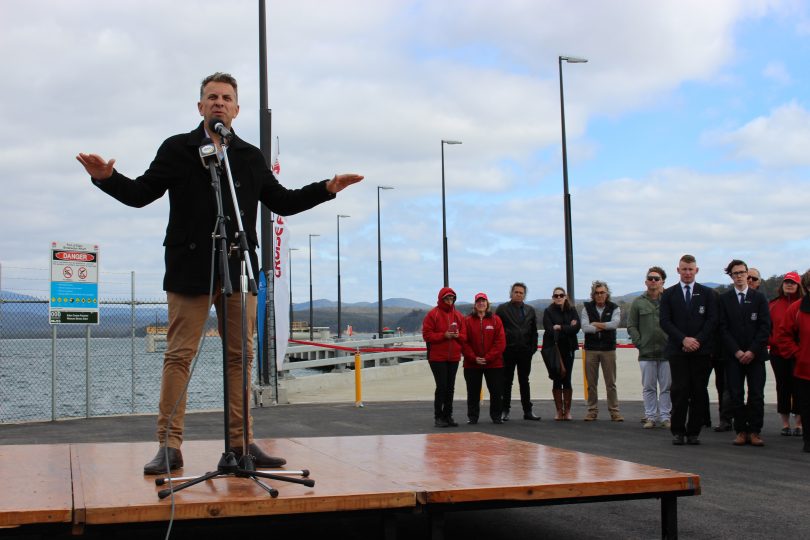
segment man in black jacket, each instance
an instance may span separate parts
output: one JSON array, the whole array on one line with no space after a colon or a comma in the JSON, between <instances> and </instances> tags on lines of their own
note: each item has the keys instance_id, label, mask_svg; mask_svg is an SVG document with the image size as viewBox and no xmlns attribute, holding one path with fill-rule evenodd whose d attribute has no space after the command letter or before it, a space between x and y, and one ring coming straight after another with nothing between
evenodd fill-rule
<instances>
[{"instance_id":1,"label":"man in black jacket","mask_svg":"<svg viewBox=\"0 0 810 540\"><path fill-rule=\"evenodd\" d=\"M680 277L680 282L665 290L662 296L660 310L660 325L668 337L665 353L669 361L672 379L671 391L672 405L671 430L674 445L700 444L699 435L702 427L706 420L705 415L708 405L708 381L711 369L710 357L713 333L717 324L717 301L712 290L694 281L699 270L694 256L688 254L681 257L677 270Z\"/></svg>"},{"instance_id":2,"label":"man in black jacket","mask_svg":"<svg viewBox=\"0 0 810 540\"><path fill-rule=\"evenodd\" d=\"M754 446L765 446L760 434L764 417L764 388L766 376L767 344L770 332L770 314L768 302L763 294L749 287L747 263L736 259L727 264L726 273L733 279L734 287L719 297L720 325L726 373L726 383L730 396L730 408L733 413L736 437L732 444L739 446L749 443ZM744 402L746 381L748 386L748 402Z\"/></svg>"},{"instance_id":3,"label":"man in black jacket","mask_svg":"<svg viewBox=\"0 0 810 540\"><path fill-rule=\"evenodd\" d=\"M80 153L77 157L97 187L126 205L140 208L169 193L169 218L164 242L166 267L163 286L167 294L169 313L167 344L162 374L157 433L160 448L154 459L145 465L144 474L159 474L182 467L183 423L190 363L196 353L210 311L209 292L214 287L213 301L221 317L221 278L218 266L211 272L211 237L217 222L217 205L211 188L210 174L200 160L200 147L210 138L220 154L224 142L219 133L208 131L212 120L222 122L229 130L239 111L236 79L225 73L215 73L202 80L198 110L204 121L190 133L172 136L162 144L148 170L133 181L114 169L115 159L107 161L98 155ZM247 236L253 274L258 276L256 221L259 200L280 215L292 215L334 198L336 193L364 177L355 174L335 175L332 179L314 183L299 189L289 190L280 185L258 149L233 134L227 144L228 157L244 230ZM242 329L239 294L233 294L227 300L227 334L229 409L229 438L237 458L244 454L242 421ZM252 440L252 418L248 418L248 454L254 455L256 468L281 467L286 460L265 454ZM229 244L235 241L236 223L230 191L223 171L222 192ZM252 339L256 316L256 297L248 295L247 313L248 357L252 364ZM234 291L239 291L240 257L230 257L229 271Z\"/></svg>"},{"instance_id":4,"label":"man in black jacket","mask_svg":"<svg viewBox=\"0 0 810 540\"><path fill-rule=\"evenodd\" d=\"M510 301L498 306L496 313L502 320L506 336L506 348L503 354L504 368L503 420L508 421L510 416L511 392L516 369L517 373L524 419L538 421L542 419L532 412L533 405L530 398L529 377L533 355L537 352L538 340L537 320L536 313L533 307L525 303L527 288L524 283L517 282L510 288Z\"/></svg>"}]
</instances>

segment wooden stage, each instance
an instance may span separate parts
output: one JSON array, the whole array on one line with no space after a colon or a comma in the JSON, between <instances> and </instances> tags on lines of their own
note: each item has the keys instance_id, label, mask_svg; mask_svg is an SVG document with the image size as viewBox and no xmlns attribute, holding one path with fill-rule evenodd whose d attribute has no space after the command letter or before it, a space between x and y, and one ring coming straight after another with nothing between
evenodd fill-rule
<instances>
[{"instance_id":1,"label":"wooden stage","mask_svg":"<svg viewBox=\"0 0 810 540\"><path fill-rule=\"evenodd\" d=\"M444 511L651 498L661 498L662 537L677 538L677 497L700 494L700 476L480 433L443 433L433 434L273 439L257 441L267 453L286 457L290 469L309 469L316 487L269 480L265 482L280 491L275 499L250 479L228 477L205 482L174 494L176 520L362 511L407 512L422 511L430 515L433 537L442 536ZM0 528L59 522L79 533L85 525L118 524L167 521L170 517L171 498L159 500L155 477L141 475L143 464L155 454L155 443L127 443L0 446ZM190 441L183 444L184 476L196 476L214 468L223 448L218 441ZM394 528L386 527L389 537Z\"/></svg>"}]
</instances>

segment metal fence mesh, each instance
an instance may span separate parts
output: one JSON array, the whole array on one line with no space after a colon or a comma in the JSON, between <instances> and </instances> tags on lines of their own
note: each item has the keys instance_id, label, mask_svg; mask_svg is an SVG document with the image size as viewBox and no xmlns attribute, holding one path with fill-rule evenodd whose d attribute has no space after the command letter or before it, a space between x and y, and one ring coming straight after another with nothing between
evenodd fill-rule
<instances>
[{"instance_id":1,"label":"metal fence mesh","mask_svg":"<svg viewBox=\"0 0 810 540\"><path fill-rule=\"evenodd\" d=\"M159 329L167 323L167 308L165 296L142 299L134 298L136 277L133 273L101 274L99 286L105 296L100 302L100 325L49 325L48 320L48 270L2 266L0 285L0 423L137 413L156 413L164 349ZM222 351L212 310L198 362L188 390L188 410L222 409ZM153 275L146 278L159 283L160 276ZM150 337L149 326L157 329ZM138 281L146 281L139 274Z\"/></svg>"}]
</instances>

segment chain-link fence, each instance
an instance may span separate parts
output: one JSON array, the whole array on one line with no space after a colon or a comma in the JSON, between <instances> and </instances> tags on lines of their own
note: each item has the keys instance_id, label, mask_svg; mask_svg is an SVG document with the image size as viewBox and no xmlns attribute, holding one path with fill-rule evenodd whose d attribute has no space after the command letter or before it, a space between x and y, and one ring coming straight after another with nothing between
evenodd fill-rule
<instances>
[{"instance_id":1,"label":"chain-link fence","mask_svg":"<svg viewBox=\"0 0 810 540\"><path fill-rule=\"evenodd\" d=\"M153 292L155 298L135 299L136 282L143 290L160 291L160 276L129 273L101 273L99 288L104 299L99 302L99 325L49 325L48 320L48 269L12 267L2 265L0 276L0 423L137 413L156 413L167 321L166 299L162 292ZM222 353L212 310L198 363L188 390L188 410L222 408Z\"/></svg>"}]
</instances>

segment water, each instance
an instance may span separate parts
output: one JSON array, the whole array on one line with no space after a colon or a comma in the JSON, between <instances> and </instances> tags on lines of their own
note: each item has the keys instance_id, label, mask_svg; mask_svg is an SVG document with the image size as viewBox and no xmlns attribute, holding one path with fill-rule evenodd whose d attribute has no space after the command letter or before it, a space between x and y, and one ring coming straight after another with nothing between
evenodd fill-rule
<instances>
[{"instance_id":1,"label":"water","mask_svg":"<svg viewBox=\"0 0 810 540\"><path fill-rule=\"evenodd\" d=\"M128 338L91 338L89 362L85 357L86 341L82 338L60 338L56 342L55 382L56 411L52 416L52 341L48 339L0 339L0 422L28 421L117 414L156 413L163 359L163 352L146 353L146 338L134 338L134 357L132 353L132 341ZM205 341L188 389L188 410L222 408L222 361L220 339L208 337ZM89 396L86 388L87 372L89 368Z\"/></svg>"}]
</instances>

